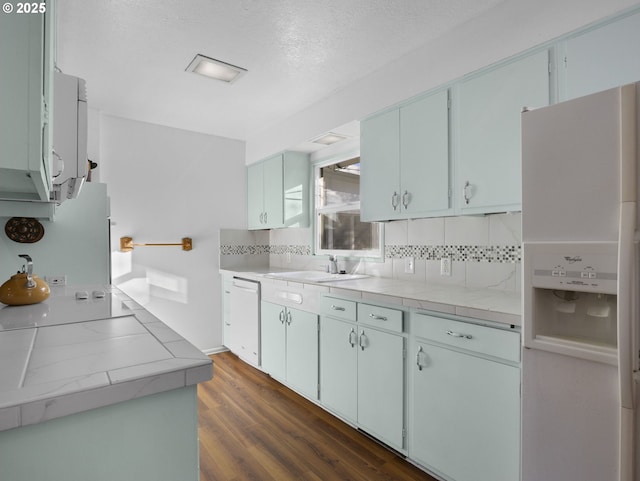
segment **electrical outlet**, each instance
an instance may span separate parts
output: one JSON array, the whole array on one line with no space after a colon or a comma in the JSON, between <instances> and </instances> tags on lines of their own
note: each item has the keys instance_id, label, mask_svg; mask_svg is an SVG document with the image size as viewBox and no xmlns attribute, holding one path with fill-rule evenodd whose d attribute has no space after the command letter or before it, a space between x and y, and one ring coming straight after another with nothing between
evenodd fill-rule
<instances>
[{"instance_id":1,"label":"electrical outlet","mask_svg":"<svg viewBox=\"0 0 640 481\"><path fill-rule=\"evenodd\" d=\"M45 280L49 286L62 286L66 285L67 279L66 280L66 275L61 275L63 276L45 276Z\"/></svg>"},{"instance_id":2,"label":"electrical outlet","mask_svg":"<svg viewBox=\"0 0 640 481\"><path fill-rule=\"evenodd\" d=\"M404 272L410 274L414 274L415 272L415 262L414 257L406 257L405 259L405 263Z\"/></svg>"},{"instance_id":3,"label":"electrical outlet","mask_svg":"<svg viewBox=\"0 0 640 481\"><path fill-rule=\"evenodd\" d=\"M452 274L451 264L451 260L452 259L443 257L442 259L441 257L440 275L443 276L451 276Z\"/></svg>"},{"instance_id":4,"label":"electrical outlet","mask_svg":"<svg viewBox=\"0 0 640 481\"><path fill-rule=\"evenodd\" d=\"M286 252L286 262L287 264L291 263L292 259L291 252Z\"/></svg>"}]
</instances>

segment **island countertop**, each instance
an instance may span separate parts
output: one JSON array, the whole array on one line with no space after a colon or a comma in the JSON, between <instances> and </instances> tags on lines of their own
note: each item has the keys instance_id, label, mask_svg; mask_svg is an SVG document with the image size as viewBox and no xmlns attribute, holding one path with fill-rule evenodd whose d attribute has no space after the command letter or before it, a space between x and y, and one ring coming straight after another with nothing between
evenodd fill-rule
<instances>
[{"instance_id":1,"label":"island countertop","mask_svg":"<svg viewBox=\"0 0 640 481\"><path fill-rule=\"evenodd\" d=\"M51 296L42 303L26 306L5 306L0 309L0 431L28 425L173 389L181 388L211 379L213 372L212 360L121 291L112 286L60 286L52 288Z\"/></svg>"}]
</instances>

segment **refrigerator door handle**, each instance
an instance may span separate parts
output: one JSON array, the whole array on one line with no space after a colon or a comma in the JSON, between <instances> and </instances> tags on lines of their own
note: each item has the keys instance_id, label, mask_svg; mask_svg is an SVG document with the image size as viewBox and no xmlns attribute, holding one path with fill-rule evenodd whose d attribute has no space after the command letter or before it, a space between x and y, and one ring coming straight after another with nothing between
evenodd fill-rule
<instances>
[{"instance_id":1,"label":"refrigerator door handle","mask_svg":"<svg viewBox=\"0 0 640 481\"><path fill-rule=\"evenodd\" d=\"M636 202L621 202L620 207L618 258L618 329L617 334L619 386L620 393L619 458L619 481L629 481L633 480L634 438L634 407L633 352L632 329L634 272L635 267L634 256L634 241L636 218Z\"/></svg>"}]
</instances>

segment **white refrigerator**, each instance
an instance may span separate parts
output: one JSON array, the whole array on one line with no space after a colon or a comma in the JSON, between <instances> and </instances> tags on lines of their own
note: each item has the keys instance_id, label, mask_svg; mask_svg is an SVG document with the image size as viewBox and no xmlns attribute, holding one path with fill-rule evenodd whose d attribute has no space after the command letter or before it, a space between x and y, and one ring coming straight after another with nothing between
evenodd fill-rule
<instances>
[{"instance_id":1,"label":"white refrigerator","mask_svg":"<svg viewBox=\"0 0 640 481\"><path fill-rule=\"evenodd\" d=\"M522 112L523 345L522 386L522 481L640 481L638 440L639 424L635 411L639 378L638 271L638 141L640 82L550 106Z\"/></svg>"}]
</instances>

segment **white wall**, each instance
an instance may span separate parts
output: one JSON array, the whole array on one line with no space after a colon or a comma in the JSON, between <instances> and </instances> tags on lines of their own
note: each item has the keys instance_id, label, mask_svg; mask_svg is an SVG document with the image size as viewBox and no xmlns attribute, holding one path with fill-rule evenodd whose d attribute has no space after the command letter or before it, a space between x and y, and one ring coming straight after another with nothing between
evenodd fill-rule
<instances>
[{"instance_id":1,"label":"white wall","mask_svg":"<svg viewBox=\"0 0 640 481\"><path fill-rule=\"evenodd\" d=\"M208 352L222 346L222 326L220 312L219 240L218 235L219 228L246 228L245 145L239 141L102 115L99 120L99 154L101 181L107 183L111 199L111 230L113 283L200 349ZM184 236L193 238L193 250L187 252L176 246L160 247L137 247L130 253L119 253L119 238L130 235L136 243L178 243Z\"/></svg>"},{"instance_id":2,"label":"white wall","mask_svg":"<svg viewBox=\"0 0 640 481\"><path fill-rule=\"evenodd\" d=\"M292 147L339 126L365 117L394 104L459 78L464 75L525 51L607 17L640 4L637 0L513 0L500 4L485 14L464 24L442 37L414 51L294 115L285 121L270 127L247 140L247 165L274 153Z\"/></svg>"},{"instance_id":3,"label":"white wall","mask_svg":"<svg viewBox=\"0 0 640 481\"><path fill-rule=\"evenodd\" d=\"M54 221L42 221L45 231L43 238L35 243L18 243L11 240L3 233L0 237L0 284L18 271L26 262L17 255L22 254L30 255L33 261L34 273L42 278L49 276L67 276L67 284L107 284L109 279L108 232L108 214L107 185L91 182L84 185L77 199L69 200L57 207ZM7 218L0 218L0 225L5 226Z\"/></svg>"}]
</instances>

